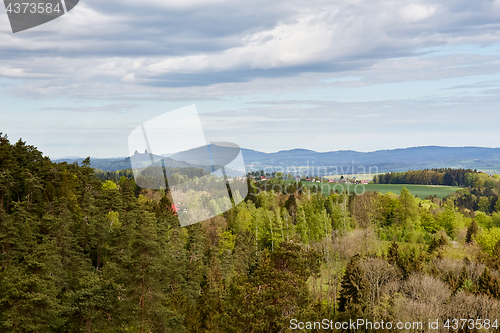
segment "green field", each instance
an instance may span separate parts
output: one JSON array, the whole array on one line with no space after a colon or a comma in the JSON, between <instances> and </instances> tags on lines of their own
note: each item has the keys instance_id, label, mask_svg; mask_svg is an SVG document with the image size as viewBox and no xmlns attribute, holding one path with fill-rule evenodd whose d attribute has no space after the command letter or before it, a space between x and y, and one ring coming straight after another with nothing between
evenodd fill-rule
<instances>
[{"instance_id":1,"label":"green field","mask_svg":"<svg viewBox=\"0 0 500 333\"><path fill-rule=\"evenodd\" d=\"M344 177L351 179L352 179L355 177L356 180L363 180L372 181L375 175L384 174L386 173L368 173L366 174L356 173L354 174L345 174ZM323 177L326 179L330 179L334 180L337 179L337 181L340 177L340 175L329 175L331 176L327 176Z\"/></svg>"},{"instance_id":2,"label":"green field","mask_svg":"<svg viewBox=\"0 0 500 333\"><path fill-rule=\"evenodd\" d=\"M322 188L324 195L329 194L331 189L341 192L344 190L351 192L355 192L360 195L364 192L378 192L383 193L391 192L399 194L402 188L406 187L412 194L417 196L422 199L431 195L435 195L441 198L445 197L449 194L457 191L461 187L449 186L417 185L397 184L368 184L364 185L332 183L323 183L301 182L305 186L309 186L314 185L319 186Z\"/></svg>"}]
</instances>

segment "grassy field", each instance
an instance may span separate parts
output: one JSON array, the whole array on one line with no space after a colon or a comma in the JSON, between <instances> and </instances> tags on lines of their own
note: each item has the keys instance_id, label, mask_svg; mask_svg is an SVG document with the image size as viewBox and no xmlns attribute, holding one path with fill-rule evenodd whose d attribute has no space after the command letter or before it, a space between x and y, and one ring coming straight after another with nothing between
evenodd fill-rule
<instances>
[{"instance_id":1,"label":"grassy field","mask_svg":"<svg viewBox=\"0 0 500 333\"><path fill-rule=\"evenodd\" d=\"M368 184L364 185L325 183L320 183L302 182L304 186L309 186L313 185L320 186L322 189L324 194L329 194L331 189L341 192L344 190L351 192L355 192L360 195L364 192L378 192L383 193L391 192L399 194L402 188L406 187L412 194L417 196L422 199L431 195L435 195L441 198L445 197L449 194L457 191L461 187L449 186L419 185L395 184Z\"/></svg>"},{"instance_id":2,"label":"grassy field","mask_svg":"<svg viewBox=\"0 0 500 333\"><path fill-rule=\"evenodd\" d=\"M343 176L350 179L354 177L358 180L363 180L372 181L375 175L383 174L385 173L369 173L367 174L347 174ZM340 175L333 175L329 176L326 176L323 178L328 179L338 180L340 177Z\"/></svg>"}]
</instances>

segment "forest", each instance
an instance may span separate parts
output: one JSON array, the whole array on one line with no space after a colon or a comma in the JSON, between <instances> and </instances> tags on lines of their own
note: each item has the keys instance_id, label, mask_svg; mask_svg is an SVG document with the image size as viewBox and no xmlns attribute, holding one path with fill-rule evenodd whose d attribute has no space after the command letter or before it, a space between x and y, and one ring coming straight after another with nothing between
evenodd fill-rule
<instances>
[{"instance_id":1,"label":"forest","mask_svg":"<svg viewBox=\"0 0 500 333\"><path fill-rule=\"evenodd\" d=\"M451 178L463 188L445 198L416 198L405 188L399 193L329 193L311 193L309 188L273 180L265 183L249 181L249 195L236 208L202 222L181 228L167 191L140 189L129 172L110 174L94 170L88 158L80 164L54 163L36 148L20 140L13 144L0 132L0 332L317 332L314 324L325 319L338 322L360 319L376 322L422 322L423 328L406 330L417 332L465 332L498 331L500 314L500 176L469 170L419 170L415 174L442 174L442 182ZM376 332L369 328L329 330L330 331ZM170 170L181 179L183 172L196 175L196 170ZM428 322L439 320L439 329L428 329ZM300 330L291 325L297 322L312 324ZM389 177L408 180L408 174ZM395 327L384 331L400 332Z\"/></svg>"},{"instance_id":2,"label":"forest","mask_svg":"<svg viewBox=\"0 0 500 333\"><path fill-rule=\"evenodd\" d=\"M374 176L373 183L386 184L408 184L431 185L441 185L467 187L473 187L474 183L474 177L478 174L477 170L465 169L460 169L443 168L439 169L412 170L404 172L391 172Z\"/></svg>"}]
</instances>

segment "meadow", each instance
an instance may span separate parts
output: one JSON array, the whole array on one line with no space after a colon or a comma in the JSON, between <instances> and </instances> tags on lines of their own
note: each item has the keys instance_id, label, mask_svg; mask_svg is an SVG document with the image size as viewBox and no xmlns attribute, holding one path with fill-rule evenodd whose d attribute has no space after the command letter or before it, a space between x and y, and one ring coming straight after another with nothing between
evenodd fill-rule
<instances>
[{"instance_id":1,"label":"meadow","mask_svg":"<svg viewBox=\"0 0 500 333\"><path fill-rule=\"evenodd\" d=\"M385 174L383 173L356 173L354 174L347 174L343 176L350 179L351 179L355 177L356 180L364 180L371 181L375 178L373 177L376 176L380 174ZM331 176L326 176L323 178L327 179L338 180L340 177L340 175L329 175Z\"/></svg>"},{"instance_id":2,"label":"meadow","mask_svg":"<svg viewBox=\"0 0 500 333\"><path fill-rule=\"evenodd\" d=\"M427 197L430 195L435 195L440 198L443 198L461 188L457 186L446 186L424 185L394 184L352 184L330 183L314 183L305 181L301 183L305 186L309 186L313 185L318 186L322 189L323 193L327 195L332 189L341 192L346 191L361 194L365 192L379 192L383 194L391 192L399 194L402 188L405 187L414 195L422 199Z\"/></svg>"}]
</instances>

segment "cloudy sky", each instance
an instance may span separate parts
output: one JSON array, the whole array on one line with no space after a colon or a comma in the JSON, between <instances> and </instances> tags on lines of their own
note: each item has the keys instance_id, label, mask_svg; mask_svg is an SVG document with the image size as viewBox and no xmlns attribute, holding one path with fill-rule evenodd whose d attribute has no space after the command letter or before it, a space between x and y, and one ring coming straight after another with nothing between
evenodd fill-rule
<instances>
[{"instance_id":1,"label":"cloudy sky","mask_svg":"<svg viewBox=\"0 0 500 333\"><path fill-rule=\"evenodd\" d=\"M208 141L229 141L244 147L268 152L296 148L305 148L320 151L347 150L367 151L425 145L500 147L500 0L397 1L393 0L286 1L192 0L81 0L78 6L62 17L39 27L12 34L4 6L0 11L0 132L7 133L12 142L20 138L36 146L50 157L76 156L112 157L128 155L127 137L139 125L168 111L195 103Z\"/></svg>"}]
</instances>

